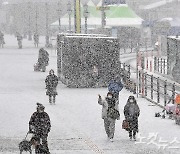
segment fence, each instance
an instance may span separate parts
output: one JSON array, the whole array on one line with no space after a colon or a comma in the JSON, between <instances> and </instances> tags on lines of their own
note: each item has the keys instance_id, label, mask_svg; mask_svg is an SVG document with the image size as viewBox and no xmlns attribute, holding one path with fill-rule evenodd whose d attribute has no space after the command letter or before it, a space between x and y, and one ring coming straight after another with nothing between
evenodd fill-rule
<instances>
[{"instance_id":1,"label":"fence","mask_svg":"<svg viewBox=\"0 0 180 154\"><path fill-rule=\"evenodd\" d=\"M158 76L158 78L148 74L141 71L139 71L138 74L139 82L138 89L139 89L138 93L140 94L148 100L156 104L161 107L167 106L166 105L171 99L173 104L174 103L175 95L179 93L176 91L178 88L175 84L176 83L168 83L165 79L165 81L160 79ZM160 102L163 102L163 104L160 104Z\"/></svg>"},{"instance_id":2,"label":"fence","mask_svg":"<svg viewBox=\"0 0 180 154\"><path fill-rule=\"evenodd\" d=\"M167 59L162 58L154 57L154 71L158 72L162 74L167 74Z\"/></svg>"}]
</instances>

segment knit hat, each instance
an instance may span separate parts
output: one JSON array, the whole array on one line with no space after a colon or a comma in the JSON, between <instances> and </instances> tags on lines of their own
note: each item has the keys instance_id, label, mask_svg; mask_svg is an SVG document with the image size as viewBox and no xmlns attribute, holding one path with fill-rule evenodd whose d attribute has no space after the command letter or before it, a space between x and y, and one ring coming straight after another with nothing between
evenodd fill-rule
<instances>
[{"instance_id":1,"label":"knit hat","mask_svg":"<svg viewBox=\"0 0 180 154\"><path fill-rule=\"evenodd\" d=\"M52 68L49 72L50 75L51 71L53 75L54 74L54 70Z\"/></svg>"},{"instance_id":2,"label":"knit hat","mask_svg":"<svg viewBox=\"0 0 180 154\"><path fill-rule=\"evenodd\" d=\"M42 103L37 102L37 110L40 110L38 109L43 110L46 108L41 104Z\"/></svg>"},{"instance_id":3,"label":"knit hat","mask_svg":"<svg viewBox=\"0 0 180 154\"><path fill-rule=\"evenodd\" d=\"M108 97L108 95L112 95L113 97L113 93L112 92L108 92L107 95Z\"/></svg>"}]
</instances>

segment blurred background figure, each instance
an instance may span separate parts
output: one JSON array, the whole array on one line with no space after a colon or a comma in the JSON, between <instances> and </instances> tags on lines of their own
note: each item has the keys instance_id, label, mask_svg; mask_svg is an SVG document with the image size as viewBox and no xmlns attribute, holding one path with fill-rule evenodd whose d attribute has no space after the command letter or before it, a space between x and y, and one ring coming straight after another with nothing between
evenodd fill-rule
<instances>
[{"instance_id":1,"label":"blurred background figure","mask_svg":"<svg viewBox=\"0 0 180 154\"><path fill-rule=\"evenodd\" d=\"M0 48L3 48L5 43L4 39L4 35L0 30Z\"/></svg>"},{"instance_id":2,"label":"blurred background figure","mask_svg":"<svg viewBox=\"0 0 180 154\"><path fill-rule=\"evenodd\" d=\"M22 42L23 38L21 34L19 33L18 32L16 36L17 38L18 44L18 48L21 49L22 49Z\"/></svg>"},{"instance_id":3,"label":"blurred background figure","mask_svg":"<svg viewBox=\"0 0 180 154\"><path fill-rule=\"evenodd\" d=\"M46 70L46 66L50 65L49 64L49 54L44 48L40 48L38 57L38 61L34 66L34 71L40 71L45 72Z\"/></svg>"},{"instance_id":4,"label":"blurred background figure","mask_svg":"<svg viewBox=\"0 0 180 154\"><path fill-rule=\"evenodd\" d=\"M38 47L39 41L39 35L36 33L34 33L34 43L35 47Z\"/></svg>"}]
</instances>

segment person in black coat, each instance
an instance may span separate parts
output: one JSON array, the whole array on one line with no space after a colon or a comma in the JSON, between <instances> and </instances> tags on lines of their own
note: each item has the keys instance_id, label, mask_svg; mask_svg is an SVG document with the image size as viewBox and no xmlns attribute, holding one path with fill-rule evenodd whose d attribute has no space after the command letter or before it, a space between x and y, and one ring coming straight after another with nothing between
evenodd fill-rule
<instances>
[{"instance_id":1,"label":"person in black coat","mask_svg":"<svg viewBox=\"0 0 180 154\"><path fill-rule=\"evenodd\" d=\"M42 104L38 103L37 104L37 111L33 113L30 119L29 124L29 133L33 133L35 138L37 138L39 143L40 143L41 139L42 141L42 145L44 149L46 152L46 154L47 154L51 153L49 151L47 140L48 134L50 132L51 126L49 115L45 112L44 111L45 107ZM35 148L36 153L38 153L38 147Z\"/></svg>"},{"instance_id":2,"label":"person in black coat","mask_svg":"<svg viewBox=\"0 0 180 154\"><path fill-rule=\"evenodd\" d=\"M47 92L46 90L46 95L50 96L49 97L49 101L50 105L52 102L52 96L53 98L53 103L55 103L55 98L58 93L57 94L56 88L58 84L58 77L54 74L54 70L51 69L49 72L49 74L46 78L45 80L46 86Z\"/></svg>"},{"instance_id":3,"label":"person in black coat","mask_svg":"<svg viewBox=\"0 0 180 154\"><path fill-rule=\"evenodd\" d=\"M129 97L126 104L124 108L124 114L125 118L128 122L129 123L129 127L128 132L129 130L129 136L131 140L133 136L134 141L135 139L136 141L136 134L138 131L138 118L140 114L140 110L138 105L134 96L129 96Z\"/></svg>"},{"instance_id":4,"label":"person in black coat","mask_svg":"<svg viewBox=\"0 0 180 154\"><path fill-rule=\"evenodd\" d=\"M40 71L42 68L42 72L45 72L46 70L46 66L50 65L49 64L49 54L44 48L40 48L39 52L38 61L38 67Z\"/></svg>"}]
</instances>

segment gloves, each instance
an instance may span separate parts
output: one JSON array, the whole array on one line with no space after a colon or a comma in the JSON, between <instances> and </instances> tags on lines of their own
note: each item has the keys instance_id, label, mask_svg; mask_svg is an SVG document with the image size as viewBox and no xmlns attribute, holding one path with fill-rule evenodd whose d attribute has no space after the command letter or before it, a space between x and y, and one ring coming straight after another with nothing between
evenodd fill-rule
<instances>
[{"instance_id":1,"label":"gloves","mask_svg":"<svg viewBox=\"0 0 180 154\"><path fill-rule=\"evenodd\" d=\"M35 127L32 125L30 125L29 128L29 133L34 133L35 131Z\"/></svg>"}]
</instances>

